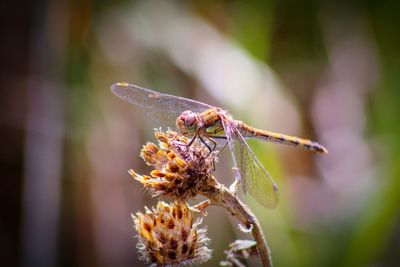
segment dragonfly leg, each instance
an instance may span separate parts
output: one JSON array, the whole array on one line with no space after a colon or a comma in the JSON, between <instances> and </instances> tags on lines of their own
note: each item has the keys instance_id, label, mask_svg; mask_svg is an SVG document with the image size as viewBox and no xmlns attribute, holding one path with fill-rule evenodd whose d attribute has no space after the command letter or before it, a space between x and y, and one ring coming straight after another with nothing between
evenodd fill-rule
<instances>
[{"instance_id":1,"label":"dragonfly leg","mask_svg":"<svg viewBox=\"0 0 400 267\"><path fill-rule=\"evenodd\" d=\"M208 136L207 138L215 144L215 146L213 150L215 150L216 146L217 146L217 142L213 139L222 139L226 140L227 138L224 136ZM223 145L221 149L219 149L218 154L216 156L227 146L228 142L224 142L226 143Z\"/></svg>"},{"instance_id":2,"label":"dragonfly leg","mask_svg":"<svg viewBox=\"0 0 400 267\"><path fill-rule=\"evenodd\" d=\"M212 142L213 146L212 148L207 144L203 138L199 135L199 137L202 143L208 148L209 152L207 156L206 157L210 156L211 154L215 149L217 145L217 142L211 138L207 137L208 136L204 137L209 141ZM215 157L214 157L212 162L213 170L214 171L216 170L215 163Z\"/></svg>"},{"instance_id":3,"label":"dragonfly leg","mask_svg":"<svg viewBox=\"0 0 400 267\"><path fill-rule=\"evenodd\" d=\"M213 147L210 152L210 153L215 150L216 146L217 146L217 142L211 138L207 137L206 136L207 140L208 140L213 143Z\"/></svg>"},{"instance_id":4,"label":"dragonfly leg","mask_svg":"<svg viewBox=\"0 0 400 267\"><path fill-rule=\"evenodd\" d=\"M228 144L228 143L227 141L218 153L219 154Z\"/></svg>"},{"instance_id":5,"label":"dragonfly leg","mask_svg":"<svg viewBox=\"0 0 400 267\"><path fill-rule=\"evenodd\" d=\"M214 145L213 149L211 149L211 148L205 141L201 136L202 135L198 135L199 138L202 143L206 146L209 151L209 154L205 157L208 157L215 148L216 144L214 140L213 139ZM211 139L206 138L209 140Z\"/></svg>"},{"instance_id":6,"label":"dragonfly leg","mask_svg":"<svg viewBox=\"0 0 400 267\"><path fill-rule=\"evenodd\" d=\"M194 135L188 145L189 148L193 143L198 135L198 132L196 131L195 135Z\"/></svg>"},{"instance_id":7,"label":"dragonfly leg","mask_svg":"<svg viewBox=\"0 0 400 267\"><path fill-rule=\"evenodd\" d=\"M206 146L209 151L209 152L206 157L208 157L212 152L214 150L216 146L216 142L213 140L209 138L207 138L207 140L212 141L212 142L214 146L211 150L211 148L205 141L201 136L200 134L199 137L199 138L202 143ZM214 158L212 162L213 170L214 172L216 169L215 164L215 160Z\"/></svg>"},{"instance_id":8,"label":"dragonfly leg","mask_svg":"<svg viewBox=\"0 0 400 267\"><path fill-rule=\"evenodd\" d=\"M214 144L212 145L214 145L212 149L207 145L203 139L200 140L207 146L207 147L210 151L207 157L211 154L211 152L215 150L217 146L217 142L213 139L226 139L226 137L220 136L210 136L212 137L206 136L207 140L208 140ZM213 164L213 171L215 171L215 157L226 147L228 143L226 142L218 152L214 155ZM199 137L200 139L200 134Z\"/></svg>"}]
</instances>

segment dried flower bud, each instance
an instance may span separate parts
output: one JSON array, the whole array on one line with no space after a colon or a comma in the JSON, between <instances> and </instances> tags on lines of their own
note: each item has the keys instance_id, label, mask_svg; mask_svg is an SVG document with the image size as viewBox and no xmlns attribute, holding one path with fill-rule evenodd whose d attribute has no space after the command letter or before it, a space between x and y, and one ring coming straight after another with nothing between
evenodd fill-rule
<instances>
[{"instance_id":1,"label":"dried flower bud","mask_svg":"<svg viewBox=\"0 0 400 267\"><path fill-rule=\"evenodd\" d=\"M152 266L184 266L192 264L201 263L207 261L211 255L211 251L207 246L209 240L206 236L206 230L199 227L201 220L193 221L193 213L184 201L176 201L169 205L164 202L158 202L157 207L150 210L146 208L146 213L137 213L136 216L132 215L135 228L138 233L139 242L137 246L141 255L140 259L145 261Z\"/></svg>"},{"instance_id":2,"label":"dried flower bud","mask_svg":"<svg viewBox=\"0 0 400 267\"><path fill-rule=\"evenodd\" d=\"M213 160L215 159L203 145L195 143L189 146L189 140L185 137L171 131L164 132L156 131L155 135L159 142L159 147L152 143L147 143L143 148L141 152L141 157L145 160L147 164L154 167L154 170L148 175L141 176L132 170L129 171L130 174L155 196L167 196L176 199L185 199L193 197L197 195L212 177L211 174L213 170Z\"/></svg>"}]
</instances>

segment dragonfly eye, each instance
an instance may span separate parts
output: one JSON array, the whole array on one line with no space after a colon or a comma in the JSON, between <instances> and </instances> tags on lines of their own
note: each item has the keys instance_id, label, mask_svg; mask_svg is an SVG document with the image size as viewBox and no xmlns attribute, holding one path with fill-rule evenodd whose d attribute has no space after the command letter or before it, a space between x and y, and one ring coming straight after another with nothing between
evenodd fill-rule
<instances>
[{"instance_id":1,"label":"dragonfly eye","mask_svg":"<svg viewBox=\"0 0 400 267\"><path fill-rule=\"evenodd\" d=\"M178 118L176 122L178 129L182 132L187 132L192 131L196 129L198 123L198 119L196 114L194 112L187 110L189 111L184 111Z\"/></svg>"},{"instance_id":2,"label":"dragonfly eye","mask_svg":"<svg viewBox=\"0 0 400 267\"><path fill-rule=\"evenodd\" d=\"M185 119L185 124L190 127L195 126L193 125L197 122L197 118L196 115L192 112L188 114L186 114Z\"/></svg>"}]
</instances>

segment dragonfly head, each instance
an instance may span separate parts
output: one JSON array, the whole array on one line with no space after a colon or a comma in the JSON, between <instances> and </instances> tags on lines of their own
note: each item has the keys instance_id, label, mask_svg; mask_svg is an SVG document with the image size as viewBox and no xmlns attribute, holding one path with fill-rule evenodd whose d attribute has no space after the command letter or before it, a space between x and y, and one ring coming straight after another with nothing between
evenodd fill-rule
<instances>
[{"instance_id":1,"label":"dragonfly head","mask_svg":"<svg viewBox=\"0 0 400 267\"><path fill-rule=\"evenodd\" d=\"M180 116L177 118L176 123L178 130L182 133L195 133L199 126L199 118L197 114L192 111L188 110L187 110L183 112L182 112Z\"/></svg>"}]
</instances>

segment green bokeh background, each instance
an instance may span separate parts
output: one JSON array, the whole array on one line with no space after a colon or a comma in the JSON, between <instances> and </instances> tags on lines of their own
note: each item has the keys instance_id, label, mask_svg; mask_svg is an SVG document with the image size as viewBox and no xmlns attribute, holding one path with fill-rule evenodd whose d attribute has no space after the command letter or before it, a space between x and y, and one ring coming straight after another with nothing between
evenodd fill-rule
<instances>
[{"instance_id":1,"label":"green bokeh background","mask_svg":"<svg viewBox=\"0 0 400 267\"><path fill-rule=\"evenodd\" d=\"M292 148L258 142L249 142L255 153L277 182L281 191L281 202L277 210L266 210L249 198L248 202L260 220L271 249L274 266L399 266L400 240L400 123L400 55L399 4L395 1L90 1L62 1L14 1L1 9L2 37L0 121L2 178L0 235L3 266L143 266L138 260L130 214L155 203L126 172L131 167L141 174L150 171L138 155L143 143L154 140L152 128L157 126L140 116L138 110L117 99L109 90L110 84L125 81L228 108L235 117L260 127L317 140L327 146L330 152L327 156L317 156ZM238 231L236 223L220 208L212 208L204 222L212 241L213 259L202 266L217 266L227 245L238 237L248 237ZM228 154L224 154L216 173L225 184L232 182ZM254 76L259 87L243 88L233 86ZM205 46L223 57L207 57ZM215 81L227 81L222 83L220 92ZM258 266L256 261L250 261L248 266ZM229 76L217 76L225 73L237 73ZM269 80L277 87L268 88Z\"/></svg>"}]
</instances>

